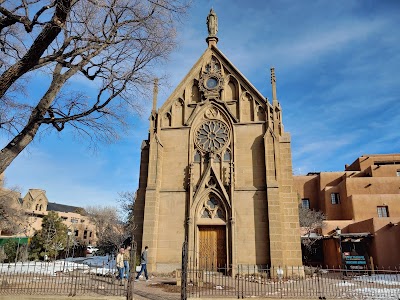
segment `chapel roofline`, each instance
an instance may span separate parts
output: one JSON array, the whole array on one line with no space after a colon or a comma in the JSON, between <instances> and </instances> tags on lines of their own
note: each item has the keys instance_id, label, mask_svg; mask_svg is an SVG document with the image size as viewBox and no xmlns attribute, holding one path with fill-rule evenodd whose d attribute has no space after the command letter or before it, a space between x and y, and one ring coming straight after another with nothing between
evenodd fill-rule
<instances>
[{"instance_id":1,"label":"chapel roofline","mask_svg":"<svg viewBox=\"0 0 400 300\"><path fill-rule=\"evenodd\" d=\"M214 46L209 47L211 48L207 48L185 76L166 100L161 106L158 111L160 114L164 109L168 109L169 105L179 97L181 96L180 93L185 86L188 82L188 80L192 80L192 78L195 74L196 69L200 69L204 61L208 55L214 55L218 56L225 61L226 64L231 68L233 72L237 74L238 78L237 79L247 86L254 95L256 97L263 101L263 103L272 107L272 104L268 101L268 97L265 97L247 78L223 53L220 49Z\"/></svg>"}]
</instances>

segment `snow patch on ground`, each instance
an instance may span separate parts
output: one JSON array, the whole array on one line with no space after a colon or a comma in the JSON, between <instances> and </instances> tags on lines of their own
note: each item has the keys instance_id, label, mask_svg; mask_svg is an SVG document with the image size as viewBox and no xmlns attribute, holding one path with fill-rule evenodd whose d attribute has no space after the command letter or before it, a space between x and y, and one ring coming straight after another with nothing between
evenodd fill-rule
<instances>
[{"instance_id":1,"label":"snow patch on ground","mask_svg":"<svg viewBox=\"0 0 400 300\"><path fill-rule=\"evenodd\" d=\"M59 260L51 262L20 262L8 264L0 264L0 273L11 274L32 273L44 275L56 276L57 273L64 272L80 271L84 273L90 273L107 276L115 274L116 271L115 260L108 256L95 256L91 257L85 258L80 257L76 258L68 258L64 260Z\"/></svg>"},{"instance_id":2,"label":"snow patch on ground","mask_svg":"<svg viewBox=\"0 0 400 300\"><path fill-rule=\"evenodd\" d=\"M371 274L373 275L358 276L354 278L354 280L359 281L370 283L386 285L395 285L399 286L400 284L400 275L392 274Z\"/></svg>"}]
</instances>

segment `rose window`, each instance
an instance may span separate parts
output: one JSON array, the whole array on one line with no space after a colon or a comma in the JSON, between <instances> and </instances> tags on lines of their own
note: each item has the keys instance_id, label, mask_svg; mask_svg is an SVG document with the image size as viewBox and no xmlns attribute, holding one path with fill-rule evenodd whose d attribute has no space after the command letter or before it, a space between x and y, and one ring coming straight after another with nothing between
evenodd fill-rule
<instances>
[{"instance_id":1,"label":"rose window","mask_svg":"<svg viewBox=\"0 0 400 300\"><path fill-rule=\"evenodd\" d=\"M202 124L199 128L196 133L196 140L198 147L207 152L215 152L220 150L226 145L228 141L229 135L228 127L223 122L216 120L211 120L213 121L208 121Z\"/></svg>"}]
</instances>

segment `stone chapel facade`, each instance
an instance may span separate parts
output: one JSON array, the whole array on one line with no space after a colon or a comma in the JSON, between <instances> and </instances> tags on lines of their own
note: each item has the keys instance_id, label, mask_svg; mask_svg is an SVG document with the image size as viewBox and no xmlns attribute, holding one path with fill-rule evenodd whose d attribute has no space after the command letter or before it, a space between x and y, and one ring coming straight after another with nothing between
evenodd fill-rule
<instances>
[{"instance_id":1,"label":"stone chapel facade","mask_svg":"<svg viewBox=\"0 0 400 300\"><path fill-rule=\"evenodd\" d=\"M169 272L181 267L181 251L183 243L187 237L190 256L195 257L200 265L208 263L217 266L242 264L263 265L298 266L302 265L298 215L298 203L293 187L290 135L284 131L281 107L277 99L274 69L271 69L272 103L251 84L217 47L217 17L212 9L207 19L209 34L207 38L208 47L183 80L160 108L156 111L157 84L155 88L148 139L142 142L140 175L134 214L137 228L134 234L139 250L148 245L148 270L154 272Z\"/></svg>"}]
</instances>

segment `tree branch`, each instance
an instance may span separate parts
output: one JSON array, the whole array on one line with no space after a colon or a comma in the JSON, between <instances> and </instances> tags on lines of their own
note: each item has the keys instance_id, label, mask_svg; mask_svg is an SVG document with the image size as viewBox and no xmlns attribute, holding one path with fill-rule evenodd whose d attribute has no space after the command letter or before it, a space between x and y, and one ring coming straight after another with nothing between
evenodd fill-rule
<instances>
[{"instance_id":1,"label":"tree branch","mask_svg":"<svg viewBox=\"0 0 400 300\"><path fill-rule=\"evenodd\" d=\"M54 40L60 32L66 21L69 14L72 3L72 0L56 0L56 8L51 21L45 26L23 58L13 65L0 76L0 100L15 81L35 66L44 52Z\"/></svg>"}]
</instances>

